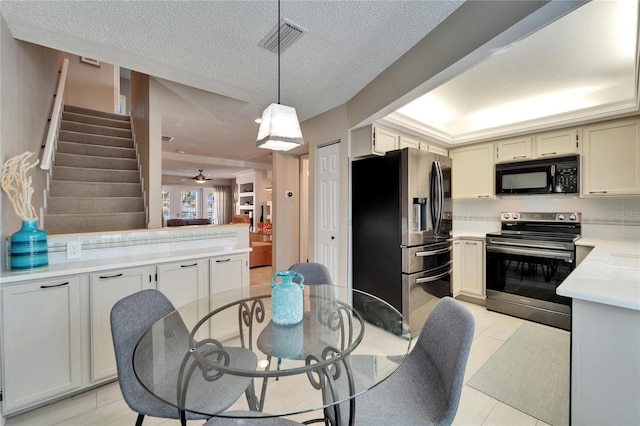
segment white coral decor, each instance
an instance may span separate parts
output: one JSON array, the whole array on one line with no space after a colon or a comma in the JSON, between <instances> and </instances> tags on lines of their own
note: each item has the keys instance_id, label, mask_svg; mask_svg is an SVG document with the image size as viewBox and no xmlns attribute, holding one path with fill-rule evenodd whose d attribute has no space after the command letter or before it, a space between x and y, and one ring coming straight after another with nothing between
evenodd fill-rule
<instances>
[{"instance_id":1,"label":"white coral decor","mask_svg":"<svg viewBox=\"0 0 640 426\"><path fill-rule=\"evenodd\" d=\"M31 198L34 191L32 184L32 178L27 175L28 170L34 167L38 164L39 160L36 160L33 164L29 165L28 160L35 153L27 151L8 160L4 164L2 169L1 184L2 189L6 193L13 205L16 213L22 220L30 221L39 220L34 208L31 204Z\"/></svg>"}]
</instances>

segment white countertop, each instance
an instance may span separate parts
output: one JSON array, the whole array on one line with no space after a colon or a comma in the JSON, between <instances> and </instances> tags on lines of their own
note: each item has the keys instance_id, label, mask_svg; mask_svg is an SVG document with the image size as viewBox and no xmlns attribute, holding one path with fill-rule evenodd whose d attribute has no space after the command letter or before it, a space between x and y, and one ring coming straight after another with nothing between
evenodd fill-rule
<instances>
[{"instance_id":1,"label":"white countertop","mask_svg":"<svg viewBox=\"0 0 640 426\"><path fill-rule=\"evenodd\" d=\"M579 239L576 244L580 246L593 246L594 248L582 262L562 283L557 289L558 295L635 310L640 310L640 242L624 242L601 240Z\"/></svg>"},{"instance_id":2,"label":"white countertop","mask_svg":"<svg viewBox=\"0 0 640 426\"><path fill-rule=\"evenodd\" d=\"M450 234L452 238L456 239L463 238L482 239L486 239L486 233L484 232L466 231L452 231Z\"/></svg>"},{"instance_id":3,"label":"white countertop","mask_svg":"<svg viewBox=\"0 0 640 426\"><path fill-rule=\"evenodd\" d=\"M213 247L205 249L200 248L191 250L171 250L158 253L152 253L95 259L80 260L75 262L52 264L45 268L21 272L4 271L0 273L0 284L16 283L30 280L45 279L68 275L72 275L117 269L136 267L169 262L178 262L186 260L250 252L251 248L243 248L237 249L225 247Z\"/></svg>"}]
</instances>

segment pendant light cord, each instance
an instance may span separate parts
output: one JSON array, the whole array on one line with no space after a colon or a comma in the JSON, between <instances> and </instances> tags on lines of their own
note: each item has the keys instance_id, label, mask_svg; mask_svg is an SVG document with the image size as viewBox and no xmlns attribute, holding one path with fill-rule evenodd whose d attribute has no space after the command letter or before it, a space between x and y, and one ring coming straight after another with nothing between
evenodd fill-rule
<instances>
[{"instance_id":1,"label":"pendant light cord","mask_svg":"<svg viewBox=\"0 0 640 426\"><path fill-rule=\"evenodd\" d=\"M278 29L278 104L280 104L280 82L281 78L280 71L280 51L281 45L280 47L281 40L280 9L280 0L278 0L278 23L277 21Z\"/></svg>"}]
</instances>

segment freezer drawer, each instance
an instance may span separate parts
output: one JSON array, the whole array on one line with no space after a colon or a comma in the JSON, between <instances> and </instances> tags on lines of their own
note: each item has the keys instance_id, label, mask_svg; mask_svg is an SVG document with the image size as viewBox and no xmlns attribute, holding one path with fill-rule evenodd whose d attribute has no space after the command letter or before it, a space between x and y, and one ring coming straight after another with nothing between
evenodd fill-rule
<instances>
[{"instance_id":1,"label":"freezer drawer","mask_svg":"<svg viewBox=\"0 0 640 426\"><path fill-rule=\"evenodd\" d=\"M450 265L452 254L452 243L450 239L445 241L426 245L402 248L402 272L406 274L411 274L435 269L444 265Z\"/></svg>"},{"instance_id":2,"label":"freezer drawer","mask_svg":"<svg viewBox=\"0 0 640 426\"><path fill-rule=\"evenodd\" d=\"M413 274L402 274L402 282L403 290L402 311L403 315L409 324L412 336L418 335L427 317L440 298L451 295L451 275L452 269L451 262L434 269Z\"/></svg>"}]
</instances>

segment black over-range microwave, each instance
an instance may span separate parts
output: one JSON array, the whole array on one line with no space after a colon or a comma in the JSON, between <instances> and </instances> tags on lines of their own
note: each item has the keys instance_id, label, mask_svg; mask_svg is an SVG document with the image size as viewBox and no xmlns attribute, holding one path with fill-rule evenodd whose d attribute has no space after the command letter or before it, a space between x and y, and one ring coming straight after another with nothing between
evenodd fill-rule
<instances>
[{"instance_id":1,"label":"black over-range microwave","mask_svg":"<svg viewBox=\"0 0 640 426\"><path fill-rule=\"evenodd\" d=\"M519 162L496 164L495 169L495 176L496 194L546 194L579 193L579 155L563 157L551 158Z\"/></svg>"}]
</instances>

